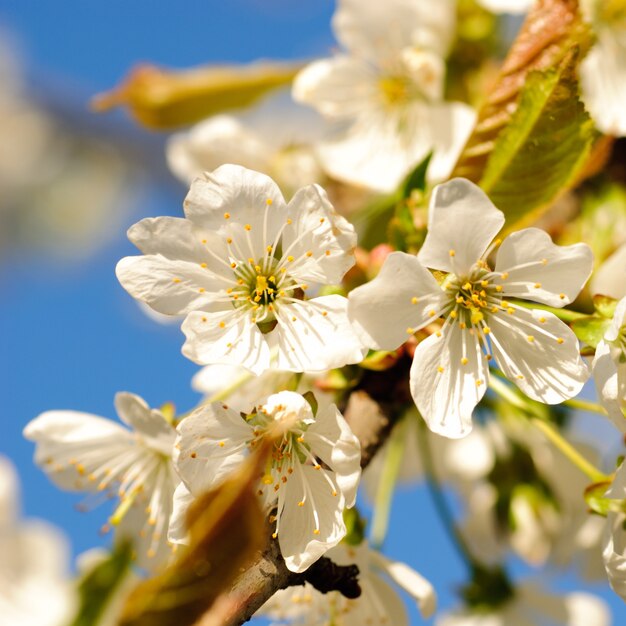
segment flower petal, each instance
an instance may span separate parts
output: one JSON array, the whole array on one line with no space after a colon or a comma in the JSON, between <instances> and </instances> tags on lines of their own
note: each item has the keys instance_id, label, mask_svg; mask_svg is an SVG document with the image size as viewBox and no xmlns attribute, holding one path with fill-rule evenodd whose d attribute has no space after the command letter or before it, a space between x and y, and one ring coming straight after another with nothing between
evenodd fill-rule
<instances>
[{"instance_id":1,"label":"flower petal","mask_svg":"<svg viewBox=\"0 0 626 626\"><path fill-rule=\"evenodd\" d=\"M434 432L450 438L459 438L468 434L472 427L472 411L485 393L489 372L474 330L460 328L458 324L452 324L443 330L439 338L435 333L419 344L415 352L410 375L411 394L417 406L430 429Z\"/></svg>"},{"instance_id":2,"label":"flower petal","mask_svg":"<svg viewBox=\"0 0 626 626\"><path fill-rule=\"evenodd\" d=\"M168 457L171 457L176 434L172 425L168 422L160 411L150 408L144 400L138 396L127 392L120 392L115 395L115 406L118 414L122 421L131 426L134 431L139 434L148 447L160 452Z\"/></svg>"},{"instance_id":3,"label":"flower petal","mask_svg":"<svg viewBox=\"0 0 626 626\"><path fill-rule=\"evenodd\" d=\"M437 281L415 256L400 252L393 252L386 259L377 277L368 283L353 290L349 295L348 315L358 334L366 346L380 349L391 350L396 348L407 340L407 328L411 328L413 332L421 328L434 318L430 311L435 311L437 315L446 298Z\"/></svg>"},{"instance_id":4,"label":"flower petal","mask_svg":"<svg viewBox=\"0 0 626 626\"><path fill-rule=\"evenodd\" d=\"M554 315L545 311L515 307L513 315L504 313L491 316L489 320L493 353L502 372L531 398L549 404L555 404L576 396L589 376L589 371L580 356L578 340L572 331Z\"/></svg>"},{"instance_id":5,"label":"flower petal","mask_svg":"<svg viewBox=\"0 0 626 626\"><path fill-rule=\"evenodd\" d=\"M297 300L276 307L277 327L267 335L270 345L278 348L276 367L281 370L303 372L312 372L330 369L361 361L366 353L350 324L347 315L348 299L338 295L328 295L304 301Z\"/></svg>"},{"instance_id":6,"label":"flower petal","mask_svg":"<svg viewBox=\"0 0 626 626\"><path fill-rule=\"evenodd\" d=\"M626 601L626 543L625 545L626 534L623 528L625 518L624 514L618 513L609 513L607 517L607 522L603 542L602 554L604 563L610 586L622 599Z\"/></svg>"},{"instance_id":7,"label":"flower petal","mask_svg":"<svg viewBox=\"0 0 626 626\"><path fill-rule=\"evenodd\" d=\"M567 305L575 299L591 274L593 265L593 256L590 248L586 244L580 243L568 246L556 246L545 231L535 228L528 228L511 234L505 239L498 252L495 271L508 274L508 278L495 281L503 286L502 295L527 299L557 307Z\"/></svg>"},{"instance_id":8,"label":"flower petal","mask_svg":"<svg viewBox=\"0 0 626 626\"><path fill-rule=\"evenodd\" d=\"M368 102L377 97L378 93L377 81L378 77L377 71L370 65L352 57L340 55L330 59L324 59L316 61L306 66L295 78L292 90L294 100L312 106L324 115L336 118L343 117L353 117L367 108Z\"/></svg>"},{"instance_id":9,"label":"flower petal","mask_svg":"<svg viewBox=\"0 0 626 626\"><path fill-rule=\"evenodd\" d=\"M364 3L357 0L341 0L333 18L333 29L339 41L354 54L371 62L383 63L404 48L416 46L429 49L444 57L448 51L454 34L455 20L455 3L449 0L440 0L434 3L415 2L414 0L389 0L384 3Z\"/></svg>"},{"instance_id":10,"label":"flower petal","mask_svg":"<svg viewBox=\"0 0 626 626\"><path fill-rule=\"evenodd\" d=\"M422 617L427 619L433 615L436 609L437 601L437 596L431 583L412 568L405 563L388 559L381 554L375 551L371 551L370 557L375 564L379 567L399 586L415 599L418 604Z\"/></svg>"},{"instance_id":11,"label":"flower petal","mask_svg":"<svg viewBox=\"0 0 626 626\"><path fill-rule=\"evenodd\" d=\"M173 511L170 519L168 531L168 540L175 544L189 544L188 530L186 522L187 514L189 508L195 499L195 497L187 487L183 481L177 487L174 493L173 500Z\"/></svg>"},{"instance_id":12,"label":"flower petal","mask_svg":"<svg viewBox=\"0 0 626 626\"><path fill-rule=\"evenodd\" d=\"M159 255L126 257L121 259L116 266L116 275L123 287L134 297L146 303L155 310L166 315L183 315L197 309L206 309L215 308L216 291L220 291L226 286L223 280L215 276L212 272L202 268L200 264L168 259Z\"/></svg>"},{"instance_id":13,"label":"flower petal","mask_svg":"<svg viewBox=\"0 0 626 626\"><path fill-rule=\"evenodd\" d=\"M172 134L167 143L166 154L169 167L178 178L189 183L204 172L211 171L225 163L232 163L259 171L267 171L269 164L268 152L273 152L260 137L235 117L228 115L216 115L194 126L189 132Z\"/></svg>"},{"instance_id":14,"label":"flower petal","mask_svg":"<svg viewBox=\"0 0 626 626\"><path fill-rule=\"evenodd\" d=\"M289 268L289 274L300 280L328 284L339 284L345 273L355 264L354 250L357 240L354 228L346 219L336 213L324 190L319 185L310 185L299 190L289 203L288 209L293 218L293 228L286 229L283 238L283 258L290 255L297 259Z\"/></svg>"},{"instance_id":15,"label":"flower petal","mask_svg":"<svg viewBox=\"0 0 626 626\"><path fill-rule=\"evenodd\" d=\"M610 345L606 341L601 341L596 348L595 355L592 364L592 371L595 384L600 401L602 405L606 410L611 421L622 433L626 433L626 417L622 411L622 405L623 399L620 395L619 390L619 384L618 367L613 358Z\"/></svg>"},{"instance_id":16,"label":"flower petal","mask_svg":"<svg viewBox=\"0 0 626 626\"><path fill-rule=\"evenodd\" d=\"M335 479L345 497L347 509L355 504L357 488L361 473L361 448L360 443L335 405L334 404L319 410L314 423L310 425L303 435L305 443L309 444L312 452L331 468L335 474Z\"/></svg>"},{"instance_id":17,"label":"flower petal","mask_svg":"<svg viewBox=\"0 0 626 626\"><path fill-rule=\"evenodd\" d=\"M241 464L247 452L247 441L252 438L252 429L238 413L220 403L213 403L200 407L187 417L182 420L177 429L178 433L174 462L181 479L194 494L199 494L215 486Z\"/></svg>"},{"instance_id":18,"label":"flower petal","mask_svg":"<svg viewBox=\"0 0 626 626\"><path fill-rule=\"evenodd\" d=\"M283 197L276 183L269 176L237 165L226 164L210 173L206 172L200 177L194 180L184 203L185 216L197 226L211 230L215 230L230 223L258 225L256 230L260 231L266 211L269 223L267 232L274 233L285 217L286 205Z\"/></svg>"},{"instance_id":19,"label":"flower petal","mask_svg":"<svg viewBox=\"0 0 626 626\"><path fill-rule=\"evenodd\" d=\"M114 481L136 460L137 445L133 435L117 423L94 415L71 411L47 411L31 421L24 429L24 436L37 444L35 455L35 462L44 469L51 479L63 489L74 491L98 491L99 481L88 480L90 476L104 477L104 470L110 467L113 473L107 476L109 480Z\"/></svg>"},{"instance_id":20,"label":"flower petal","mask_svg":"<svg viewBox=\"0 0 626 626\"><path fill-rule=\"evenodd\" d=\"M626 111L623 104L626 99L626 47L618 34L605 29L599 36L596 44L585 57L582 61L580 67L582 98L596 125L603 133L613 135L622 136L626 134Z\"/></svg>"},{"instance_id":21,"label":"flower petal","mask_svg":"<svg viewBox=\"0 0 626 626\"><path fill-rule=\"evenodd\" d=\"M626 296L626 282L623 277L626 276L626 244L623 244L607 259L603 263L596 271L590 282L590 292L593 294L600 294L611 297L616 299L620 299Z\"/></svg>"},{"instance_id":22,"label":"flower petal","mask_svg":"<svg viewBox=\"0 0 626 626\"><path fill-rule=\"evenodd\" d=\"M255 324L251 322L247 312L231 309L230 311L212 312L193 311L187 317L181 327L187 339L182 350L186 357L199 364L220 363L243 366L256 374L260 374L270 367L270 350L265 337Z\"/></svg>"},{"instance_id":23,"label":"flower petal","mask_svg":"<svg viewBox=\"0 0 626 626\"><path fill-rule=\"evenodd\" d=\"M418 255L418 259L428 267L463 275L480 259L504 224L504 214L496 208L484 192L477 186L466 179L456 178L435 188L430 200L428 232L423 246Z\"/></svg>"},{"instance_id":24,"label":"flower petal","mask_svg":"<svg viewBox=\"0 0 626 626\"><path fill-rule=\"evenodd\" d=\"M282 508L279 512L280 524L278 539L285 562L289 570L295 572L302 572L321 557L330 548L338 544L345 535L346 529L343 519L344 499L342 493L334 494L322 471L316 470L312 466L295 463L293 467L294 471L289 480L288 486L282 492ZM303 506L298 504L304 500Z\"/></svg>"}]
</instances>

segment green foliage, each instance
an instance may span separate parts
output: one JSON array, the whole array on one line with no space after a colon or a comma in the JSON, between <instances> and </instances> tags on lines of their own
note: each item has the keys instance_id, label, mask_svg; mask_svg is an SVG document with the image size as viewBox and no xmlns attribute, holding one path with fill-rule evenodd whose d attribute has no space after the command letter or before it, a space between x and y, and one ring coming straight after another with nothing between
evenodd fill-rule
<instances>
[{"instance_id":1,"label":"green foliage","mask_svg":"<svg viewBox=\"0 0 626 626\"><path fill-rule=\"evenodd\" d=\"M556 68L546 71L531 71L520 94L519 104L509 123L499 136L489 157L480 184L496 205L505 212L509 228L531 221L563 191L573 185L585 165L594 142L598 136L591 120L578 96L578 83L576 75L578 52L574 49Z\"/></svg>"},{"instance_id":2,"label":"green foliage","mask_svg":"<svg viewBox=\"0 0 626 626\"><path fill-rule=\"evenodd\" d=\"M97 626L111 600L128 572L132 561L132 545L128 542L120 542L108 558L97 564L83 577L78 586L79 604L78 613L70 626Z\"/></svg>"},{"instance_id":3,"label":"green foliage","mask_svg":"<svg viewBox=\"0 0 626 626\"><path fill-rule=\"evenodd\" d=\"M590 485L585 491L584 496L586 503L590 510L595 513L606 517L609 512L614 511L620 511L624 512L624 501L610 499L605 497L605 493L611 485L611 482L601 482Z\"/></svg>"},{"instance_id":4,"label":"green foliage","mask_svg":"<svg viewBox=\"0 0 626 626\"><path fill-rule=\"evenodd\" d=\"M602 317L594 316L589 316L573 321L571 327L578 339L595 349L600 341L602 340L606 331L610 325L610 320Z\"/></svg>"}]
</instances>

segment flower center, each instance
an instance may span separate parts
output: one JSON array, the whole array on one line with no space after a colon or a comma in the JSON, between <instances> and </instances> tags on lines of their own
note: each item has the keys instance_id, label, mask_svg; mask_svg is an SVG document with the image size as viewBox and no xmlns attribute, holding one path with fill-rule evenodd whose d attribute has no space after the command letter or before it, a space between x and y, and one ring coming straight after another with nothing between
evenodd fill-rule
<instances>
[{"instance_id":1,"label":"flower center","mask_svg":"<svg viewBox=\"0 0 626 626\"><path fill-rule=\"evenodd\" d=\"M487 319L490 313L495 313L502 309L507 310L506 302L502 301L501 293L502 289L501 285L497 285L492 282L495 275L483 267L475 269L468 277L458 277L453 274L448 275L442 286L451 294L447 312L443 315L451 322L458 321L462 328L478 325Z\"/></svg>"}]
</instances>

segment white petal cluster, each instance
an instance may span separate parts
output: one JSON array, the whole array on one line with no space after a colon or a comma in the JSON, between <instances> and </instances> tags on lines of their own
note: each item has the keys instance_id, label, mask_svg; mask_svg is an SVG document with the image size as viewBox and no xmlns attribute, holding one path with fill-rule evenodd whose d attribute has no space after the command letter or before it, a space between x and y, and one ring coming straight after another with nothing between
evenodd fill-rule
<instances>
[{"instance_id":1,"label":"white petal cluster","mask_svg":"<svg viewBox=\"0 0 626 626\"><path fill-rule=\"evenodd\" d=\"M597 345L592 365L593 374L600 401L605 408L611 420L621 432L626 433L626 296L617 303L612 321L603 338Z\"/></svg>"},{"instance_id":2,"label":"white petal cluster","mask_svg":"<svg viewBox=\"0 0 626 626\"><path fill-rule=\"evenodd\" d=\"M583 60L580 67L580 75L583 100L597 127L604 133L619 136L626 136L626 109L624 105L626 98L626 9L622 0L582 0L581 7L583 14L591 26L597 39L595 44Z\"/></svg>"},{"instance_id":3,"label":"white petal cluster","mask_svg":"<svg viewBox=\"0 0 626 626\"><path fill-rule=\"evenodd\" d=\"M380 191L393 191L408 172L434 150L434 157L429 169L430 179L439 180L447 176L472 128L475 115L471 108L463 104L443 102L444 59L454 34L455 2L448 0L433 2L409 0L389 0L384 3L340 0L332 23L337 38L346 50L332 58L316 61L305 68L296 78L292 93L296 100L313 106L322 114L336 123L337 131L318 145L318 154L325 171L339 180Z\"/></svg>"},{"instance_id":4,"label":"white petal cluster","mask_svg":"<svg viewBox=\"0 0 626 626\"><path fill-rule=\"evenodd\" d=\"M266 173L276 180L283 189L294 191L303 186L319 181L322 175L311 145L321 137L323 124L321 118L310 108L297 105L282 93L265 100L251 111L229 115L216 115L201 122L188 131L175 134L169 138L166 151L167 161L172 172L184 182L190 183L204 172L213 170L225 163L232 163Z\"/></svg>"},{"instance_id":5,"label":"white petal cluster","mask_svg":"<svg viewBox=\"0 0 626 626\"><path fill-rule=\"evenodd\" d=\"M129 230L129 237L145 256L127 257L118 262L117 276L129 293L161 313L169 315L187 315L182 327L187 339L182 351L187 357L200 364L218 363L241 365L258 374L271 367L291 371L319 371L360 361L365 353L347 320L347 300L337 294L306 299L307 291L315 285L339 283L347 270L353 265L356 237L353 227L335 212L324 191L317 184L301 188L287 204L275 183L265 175L234 165L225 165L194 180L185 202L186 219L166 217L144 219Z\"/></svg>"},{"instance_id":6,"label":"white petal cluster","mask_svg":"<svg viewBox=\"0 0 626 626\"><path fill-rule=\"evenodd\" d=\"M68 580L69 549L66 540L58 530L39 520L20 520L17 478L13 467L7 459L0 456L0 621L3 626L66 626L73 616L75 600Z\"/></svg>"},{"instance_id":7,"label":"white petal cluster","mask_svg":"<svg viewBox=\"0 0 626 626\"><path fill-rule=\"evenodd\" d=\"M319 408L316 416L305 398L295 392L284 391L269 397L247 420L240 413L218 402L201 407L183 420L178 427L175 462L183 482L177 490L170 535L171 541L184 542L186 533L184 521L186 508L196 495L219 484L238 466L246 455L265 437L276 438L271 458L259 483L259 492L269 512L276 510L269 518L275 528L273 535L279 542L282 554L289 569L296 572L304 571L330 548L336 545L347 533L342 511L354 505L360 473L360 443L335 405Z\"/></svg>"},{"instance_id":8,"label":"white petal cluster","mask_svg":"<svg viewBox=\"0 0 626 626\"><path fill-rule=\"evenodd\" d=\"M423 617L428 618L434 613L436 606L436 596L432 585L417 572L404 563L388 559L363 543L358 546L350 546L342 543L329 551L326 555L339 565L356 564L359 568L359 582L362 592L357 599L348 599L336 591L324 595L307 583L304 588L293 587L277 592L261 611L270 618L272 626L288 624L304 626L324 626L331 624L338 626L382 626L387 625L408 626L409 622L404 603L397 590L389 584L389 580L410 595L417 603Z\"/></svg>"},{"instance_id":9,"label":"white petal cluster","mask_svg":"<svg viewBox=\"0 0 626 626\"><path fill-rule=\"evenodd\" d=\"M35 461L57 485L66 490L86 492L119 498L119 505L109 521L119 535L131 538L135 543L138 565L149 568L156 567L169 557L171 552L166 541L174 491L179 481L174 469L172 458L176 433L174 427L159 410L152 409L138 396L128 393L118 393L114 399L119 418L133 430L129 430L110 420L89 414L72 411L47 411L31 421L24 429L24 436L36 443Z\"/></svg>"},{"instance_id":10,"label":"white petal cluster","mask_svg":"<svg viewBox=\"0 0 626 626\"><path fill-rule=\"evenodd\" d=\"M411 393L418 408L432 430L449 437L463 437L471 428L471 412L485 393L491 359L529 397L551 405L577 395L588 377L588 371L580 356L578 342L573 332L552 313L522 306L512 300L520 298L559 308L573 301L592 272L592 253L585 243L562 247L554 245L546 233L536 228L530 228L514 233L502 242L493 240L504 224L504 216L478 187L463 179L455 179L435 188L431 198L428 235L417 257L400 252L390 254L377 277L371 282L351 292L349 314L368 346L393 350L417 330L433 324L432 334L417 346L411 370ZM494 270L488 263L490 252L500 245ZM427 267L446 274L441 284Z\"/></svg>"},{"instance_id":11,"label":"white petal cluster","mask_svg":"<svg viewBox=\"0 0 626 626\"><path fill-rule=\"evenodd\" d=\"M462 609L444 614L435 621L435 626L529 626L539 624L551 624L562 626L610 626L611 620L609 608L603 600L589 593L573 592L563 596L556 595L530 583L523 583L516 588L513 598L496 608L490 610L480 606L480 610Z\"/></svg>"}]
</instances>

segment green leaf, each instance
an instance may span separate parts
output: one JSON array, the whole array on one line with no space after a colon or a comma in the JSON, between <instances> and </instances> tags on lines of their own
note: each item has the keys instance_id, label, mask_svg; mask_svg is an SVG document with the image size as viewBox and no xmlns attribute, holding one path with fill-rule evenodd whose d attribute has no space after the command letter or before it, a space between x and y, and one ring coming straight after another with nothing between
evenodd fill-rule
<instances>
[{"instance_id":1,"label":"green leaf","mask_svg":"<svg viewBox=\"0 0 626 626\"><path fill-rule=\"evenodd\" d=\"M594 307L597 313L603 317L610 319L613 318L618 301L610 297L598 294L593 296L593 301Z\"/></svg>"},{"instance_id":2,"label":"green leaf","mask_svg":"<svg viewBox=\"0 0 626 626\"><path fill-rule=\"evenodd\" d=\"M360 545L363 541L365 537L366 520L359 514L356 506L350 509L344 509L343 518L347 531L345 536L343 542L349 545L354 546Z\"/></svg>"},{"instance_id":3,"label":"green leaf","mask_svg":"<svg viewBox=\"0 0 626 626\"><path fill-rule=\"evenodd\" d=\"M571 328L579 339L591 347L596 348L598 344L603 338L610 325L610 320L604 317L592 316L582 318L578 319L571 323Z\"/></svg>"},{"instance_id":4,"label":"green leaf","mask_svg":"<svg viewBox=\"0 0 626 626\"><path fill-rule=\"evenodd\" d=\"M518 106L509 123L499 136L489 157L480 184L496 205L502 209L507 217L508 227L531 221L563 191L573 185L585 165L594 142L598 135L589 116L578 97L578 83L576 75L578 60L578 50L574 48L556 68L546 71L531 71L527 76L526 83L521 92Z\"/></svg>"},{"instance_id":5,"label":"green leaf","mask_svg":"<svg viewBox=\"0 0 626 626\"><path fill-rule=\"evenodd\" d=\"M96 626L104 614L109 603L128 572L132 561L132 545L128 542L120 542L106 559L96 565L83 577L78 586L79 604L78 613L70 626Z\"/></svg>"},{"instance_id":6,"label":"green leaf","mask_svg":"<svg viewBox=\"0 0 626 626\"><path fill-rule=\"evenodd\" d=\"M594 512L605 517L610 511L618 511L624 507L620 506L621 501L606 498L604 495L612 483L610 482L605 482L595 483L585 488L584 497L588 507Z\"/></svg>"},{"instance_id":7,"label":"green leaf","mask_svg":"<svg viewBox=\"0 0 626 626\"><path fill-rule=\"evenodd\" d=\"M416 191L425 192L427 183L426 176L429 165L434 152L430 152L405 178L401 186L402 197L406 199L411 197L412 193Z\"/></svg>"}]
</instances>

